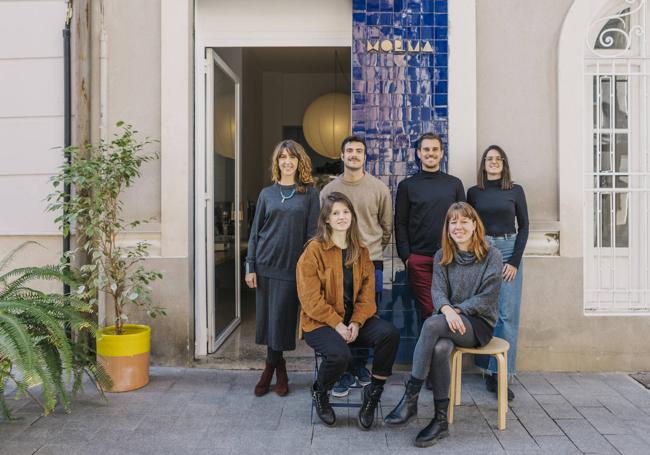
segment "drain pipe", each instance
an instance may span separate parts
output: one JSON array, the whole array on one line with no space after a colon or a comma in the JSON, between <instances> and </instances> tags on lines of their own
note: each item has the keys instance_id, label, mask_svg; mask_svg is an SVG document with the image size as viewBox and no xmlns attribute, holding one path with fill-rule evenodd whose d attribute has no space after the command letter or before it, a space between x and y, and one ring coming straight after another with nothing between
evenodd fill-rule
<instances>
[{"instance_id":1,"label":"drain pipe","mask_svg":"<svg viewBox=\"0 0 650 455\"><path fill-rule=\"evenodd\" d=\"M66 164L71 164L71 155L67 148L71 146L72 130L72 118L71 106L72 102L71 85L71 33L72 5L71 0L68 0L65 22L65 27L63 31L64 69L64 159ZM63 239L63 253L64 257L70 250L71 245L69 228ZM71 192L71 186L68 182L64 184L65 202L69 200ZM64 283L63 289L64 295L70 295L70 286ZM69 258L66 258L66 263L69 264Z\"/></svg>"},{"instance_id":2,"label":"drain pipe","mask_svg":"<svg viewBox=\"0 0 650 455\"><path fill-rule=\"evenodd\" d=\"M99 55L99 113L100 117L99 126L99 135L100 141L104 142L108 141L108 35L105 28L104 3L102 0L99 4L100 14ZM98 298L97 315L99 327L104 327L106 324L106 297L105 293L100 293Z\"/></svg>"}]
</instances>

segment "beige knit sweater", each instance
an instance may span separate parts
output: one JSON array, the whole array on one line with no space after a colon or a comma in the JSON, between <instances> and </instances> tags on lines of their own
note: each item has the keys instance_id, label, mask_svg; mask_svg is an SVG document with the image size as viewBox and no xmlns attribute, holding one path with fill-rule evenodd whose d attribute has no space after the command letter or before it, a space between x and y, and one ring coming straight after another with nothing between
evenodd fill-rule
<instances>
[{"instance_id":1,"label":"beige knit sweater","mask_svg":"<svg viewBox=\"0 0 650 455\"><path fill-rule=\"evenodd\" d=\"M355 182L344 181L343 175L338 176L323 188L320 194L321 207L326 196L332 192L340 192L344 194L351 200L356 213L363 242L369 250L371 261L379 261L383 260L383 249L390 241L392 233L392 200L389 188L380 180L373 176L366 173L361 179Z\"/></svg>"}]
</instances>

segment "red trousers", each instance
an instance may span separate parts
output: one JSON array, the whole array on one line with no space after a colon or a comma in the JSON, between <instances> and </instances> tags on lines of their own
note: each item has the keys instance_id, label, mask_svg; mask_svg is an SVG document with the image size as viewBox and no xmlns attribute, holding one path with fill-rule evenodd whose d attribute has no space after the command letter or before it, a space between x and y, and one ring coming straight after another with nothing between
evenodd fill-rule
<instances>
[{"instance_id":1,"label":"red trousers","mask_svg":"<svg viewBox=\"0 0 650 455\"><path fill-rule=\"evenodd\" d=\"M432 275L433 257L414 254L410 254L408 261L408 276L411 289L420 306L422 320L426 319L433 314L433 305L431 293Z\"/></svg>"}]
</instances>

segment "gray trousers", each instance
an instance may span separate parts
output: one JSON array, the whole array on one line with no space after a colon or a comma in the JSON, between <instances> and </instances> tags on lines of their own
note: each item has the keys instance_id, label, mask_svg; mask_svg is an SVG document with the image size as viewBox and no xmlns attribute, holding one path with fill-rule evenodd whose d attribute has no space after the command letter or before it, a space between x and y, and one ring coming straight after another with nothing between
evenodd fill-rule
<instances>
[{"instance_id":1,"label":"gray trousers","mask_svg":"<svg viewBox=\"0 0 650 455\"><path fill-rule=\"evenodd\" d=\"M450 363L450 358L455 345L463 347L475 347L477 343L471 323L465 316L460 315L467 331L463 335L450 331L445 315L439 314L434 314L425 320L414 352L411 374L414 378L424 380L427 376L430 366L433 374L432 378L434 399L448 399L451 378Z\"/></svg>"}]
</instances>

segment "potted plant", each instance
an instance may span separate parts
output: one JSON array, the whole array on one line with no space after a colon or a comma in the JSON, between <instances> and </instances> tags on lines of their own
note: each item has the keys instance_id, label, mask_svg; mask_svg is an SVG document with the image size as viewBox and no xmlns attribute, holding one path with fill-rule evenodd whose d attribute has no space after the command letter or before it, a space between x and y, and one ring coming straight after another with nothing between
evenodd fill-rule
<instances>
[{"instance_id":1,"label":"potted plant","mask_svg":"<svg viewBox=\"0 0 650 455\"><path fill-rule=\"evenodd\" d=\"M84 257L86 262L77 269L85 284L82 290L85 298L93 304L98 304L98 294L103 293L112 304L114 311L114 324L97 330L97 358L113 381L110 391L121 392L143 387L149 380L150 326L128 323L127 308L131 306L141 309L151 318L166 312L152 302L150 283L163 277L160 272L146 269L143 264L149 249L149 242L139 241L132 247L119 242L120 234L141 224L144 220L125 221L122 216L123 204L120 198L141 174L142 164L158 158L157 151L144 151L153 141L139 138L132 126L117 122L119 130L111 141L103 141L95 145L89 144L82 148L73 147L66 149L71 156L71 163L63 165L59 174L51 178L55 189L48 199L50 211L63 212L56 219L62 226L65 235L74 226L78 246L69 253L69 259ZM73 186L74 194L70 195L63 190L66 184Z\"/></svg>"},{"instance_id":2,"label":"potted plant","mask_svg":"<svg viewBox=\"0 0 650 455\"><path fill-rule=\"evenodd\" d=\"M4 396L6 385L12 383L16 390L16 397L29 396L41 406L46 415L60 402L67 413L70 409L72 396L80 389L84 373L94 381L105 387L110 385L110 381L89 353L84 334L95 335L96 325L87 318L93 308L75 295L44 292L33 286L33 282L45 280L66 281L66 277L60 266L27 267L5 270L17 252L32 242L25 242L0 260L0 416L11 420L11 413ZM41 385L40 399L30 391L31 386ZM72 381L71 391L67 386L66 381ZM72 338L66 331L72 332Z\"/></svg>"}]
</instances>

